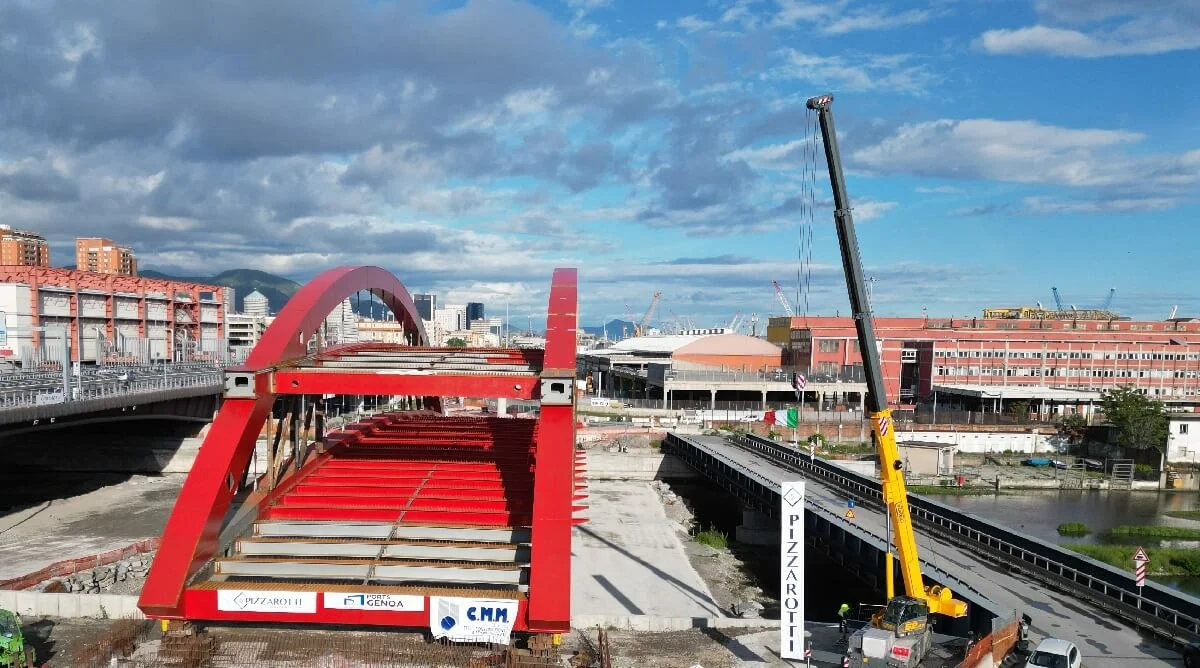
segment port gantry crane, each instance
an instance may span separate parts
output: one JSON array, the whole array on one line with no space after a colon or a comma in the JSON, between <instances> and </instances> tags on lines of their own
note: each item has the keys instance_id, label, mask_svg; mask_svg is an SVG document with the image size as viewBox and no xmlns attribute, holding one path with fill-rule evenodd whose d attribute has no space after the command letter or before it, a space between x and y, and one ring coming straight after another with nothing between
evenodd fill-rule
<instances>
[{"instance_id":1,"label":"port gantry crane","mask_svg":"<svg viewBox=\"0 0 1200 668\"><path fill-rule=\"evenodd\" d=\"M896 442L894 421L887 400L880 359L852 215L841 164L831 107L833 95L824 95L808 99L807 108L816 112L820 125L834 201L834 218L867 387L866 405L870 412L873 434L880 462L881 487L900 565L905 595L894 595L892 536L888 536L885 581L887 606L872 619L875 628L889 633L886 658L892 666L897 659L907 659L903 665L917 665L928 651L932 640L928 617L932 614L959 617L966 616L967 603L955 599L949 587L925 585L921 570L916 539L908 503L902 462ZM851 641L850 652L860 654L865 665L872 663L863 651L862 636L865 629L856 634L857 644Z\"/></svg>"}]
</instances>

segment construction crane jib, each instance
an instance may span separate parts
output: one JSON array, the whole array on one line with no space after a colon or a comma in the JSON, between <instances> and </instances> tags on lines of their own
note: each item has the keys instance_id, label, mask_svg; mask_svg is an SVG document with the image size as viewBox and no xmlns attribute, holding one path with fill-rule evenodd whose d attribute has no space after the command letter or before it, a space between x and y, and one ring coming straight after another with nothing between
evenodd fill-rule
<instances>
[{"instance_id":1,"label":"construction crane jib","mask_svg":"<svg viewBox=\"0 0 1200 668\"><path fill-rule=\"evenodd\" d=\"M966 615L966 603L955 599L948 588L936 586L926 587L921 572L917 545L909 509L902 462L899 455L891 409L887 407L885 387L869 301L867 295L850 204L843 175L831 107L833 96L825 95L808 99L807 107L816 112L819 120L834 200L834 216L843 266L846 276L851 308L862 358L867 390L866 403L871 415L872 428L880 461L882 492L893 527L896 551L899 558L905 591L909 597L926 600L930 613L959 617ZM892 556L889 550L885 581L889 602L895 597L892 579Z\"/></svg>"},{"instance_id":2,"label":"construction crane jib","mask_svg":"<svg viewBox=\"0 0 1200 668\"><path fill-rule=\"evenodd\" d=\"M794 317L795 313L791 305L783 291L778 281L773 280L772 283L777 297L785 312L788 317Z\"/></svg>"},{"instance_id":3,"label":"construction crane jib","mask_svg":"<svg viewBox=\"0 0 1200 668\"><path fill-rule=\"evenodd\" d=\"M659 304L662 295L662 291L656 291L653 295L652 300L641 320L636 326L635 330L636 336L641 336L645 334L649 327L650 323Z\"/></svg>"}]
</instances>

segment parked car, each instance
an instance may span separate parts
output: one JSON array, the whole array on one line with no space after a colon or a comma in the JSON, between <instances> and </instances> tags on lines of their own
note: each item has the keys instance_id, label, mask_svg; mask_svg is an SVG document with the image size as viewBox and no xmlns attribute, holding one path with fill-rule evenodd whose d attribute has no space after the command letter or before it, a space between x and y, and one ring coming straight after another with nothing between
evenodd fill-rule
<instances>
[{"instance_id":1,"label":"parked car","mask_svg":"<svg viewBox=\"0 0 1200 668\"><path fill-rule=\"evenodd\" d=\"M1082 668L1082 658L1076 646L1068 641L1055 638L1045 638L1036 647L1026 663L1026 668Z\"/></svg>"}]
</instances>

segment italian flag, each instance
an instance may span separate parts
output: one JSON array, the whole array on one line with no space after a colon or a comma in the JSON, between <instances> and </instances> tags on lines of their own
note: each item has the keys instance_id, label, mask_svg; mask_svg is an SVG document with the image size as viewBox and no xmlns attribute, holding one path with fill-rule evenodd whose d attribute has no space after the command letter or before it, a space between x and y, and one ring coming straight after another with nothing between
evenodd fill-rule
<instances>
[{"instance_id":1,"label":"italian flag","mask_svg":"<svg viewBox=\"0 0 1200 668\"><path fill-rule=\"evenodd\" d=\"M769 424L794 428L798 426L798 412L796 408L779 411L768 411L764 413L763 421Z\"/></svg>"}]
</instances>

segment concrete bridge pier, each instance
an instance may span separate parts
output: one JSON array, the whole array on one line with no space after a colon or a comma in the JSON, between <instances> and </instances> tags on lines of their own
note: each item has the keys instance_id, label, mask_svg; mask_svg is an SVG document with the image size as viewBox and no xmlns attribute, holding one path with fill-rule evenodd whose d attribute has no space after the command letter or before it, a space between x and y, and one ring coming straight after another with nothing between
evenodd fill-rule
<instances>
[{"instance_id":1,"label":"concrete bridge pier","mask_svg":"<svg viewBox=\"0 0 1200 668\"><path fill-rule=\"evenodd\" d=\"M780 543L780 528L777 520L760 511L751 509L742 509L742 524L736 527L735 534L735 539L742 544L765 546L776 545Z\"/></svg>"}]
</instances>

